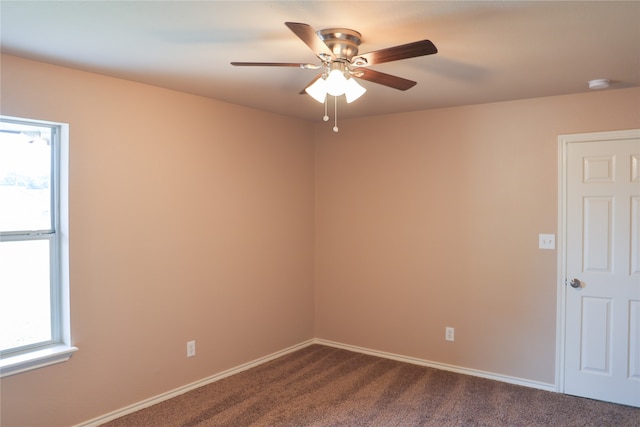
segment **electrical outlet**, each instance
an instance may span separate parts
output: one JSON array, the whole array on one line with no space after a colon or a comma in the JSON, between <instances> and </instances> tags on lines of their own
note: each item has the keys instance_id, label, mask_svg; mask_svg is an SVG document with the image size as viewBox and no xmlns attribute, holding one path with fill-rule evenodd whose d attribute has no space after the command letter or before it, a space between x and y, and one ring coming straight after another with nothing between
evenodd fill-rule
<instances>
[{"instance_id":1,"label":"electrical outlet","mask_svg":"<svg viewBox=\"0 0 640 427\"><path fill-rule=\"evenodd\" d=\"M445 340L453 342L454 340L454 328L452 327L446 327L445 330Z\"/></svg>"},{"instance_id":2,"label":"electrical outlet","mask_svg":"<svg viewBox=\"0 0 640 427\"><path fill-rule=\"evenodd\" d=\"M190 341L188 342L187 343L187 357L192 357L196 355L196 346L195 341Z\"/></svg>"}]
</instances>

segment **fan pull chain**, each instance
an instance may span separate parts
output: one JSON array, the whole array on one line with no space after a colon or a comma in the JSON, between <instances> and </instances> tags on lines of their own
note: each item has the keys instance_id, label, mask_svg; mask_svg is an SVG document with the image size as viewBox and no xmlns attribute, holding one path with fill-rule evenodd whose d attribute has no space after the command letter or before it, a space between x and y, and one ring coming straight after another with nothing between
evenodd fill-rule
<instances>
[{"instance_id":1,"label":"fan pull chain","mask_svg":"<svg viewBox=\"0 0 640 427\"><path fill-rule=\"evenodd\" d=\"M324 112L323 121L325 121L325 122L329 120L328 111L328 96L325 96L324 105Z\"/></svg>"},{"instance_id":2,"label":"fan pull chain","mask_svg":"<svg viewBox=\"0 0 640 427\"><path fill-rule=\"evenodd\" d=\"M337 133L339 130L337 123L337 96L334 96L334 124L333 131Z\"/></svg>"}]
</instances>

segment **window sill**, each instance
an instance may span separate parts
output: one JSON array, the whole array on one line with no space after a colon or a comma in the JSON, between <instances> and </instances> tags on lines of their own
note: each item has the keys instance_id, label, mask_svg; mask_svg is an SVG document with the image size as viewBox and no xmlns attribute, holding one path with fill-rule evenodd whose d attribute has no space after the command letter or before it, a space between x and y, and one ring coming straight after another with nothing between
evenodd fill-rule
<instances>
[{"instance_id":1,"label":"window sill","mask_svg":"<svg viewBox=\"0 0 640 427\"><path fill-rule=\"evenodd\" d=\"M62 344L50 347L0 359L0 378L5 377L55 364L67 361L78 348L73 346L69 346Z\"/></svg>"}]
</instances>

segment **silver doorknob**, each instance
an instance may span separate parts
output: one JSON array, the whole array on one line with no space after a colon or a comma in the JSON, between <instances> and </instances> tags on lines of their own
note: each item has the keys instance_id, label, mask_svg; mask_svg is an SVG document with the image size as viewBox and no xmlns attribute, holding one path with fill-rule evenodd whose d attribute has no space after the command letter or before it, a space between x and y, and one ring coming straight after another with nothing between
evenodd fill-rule
<instances>
[{"instance_id":1,"label":"silver doorknob","mask_svg":"<svg viewBox=\"0 0 640 427\"><path fill-rule=\"evenodd\" d=\"M571 287L576 288L580 288L581 286L581 281L575 278L571 280L569 284L570 284Z\"/></svg>"}]
</instances>

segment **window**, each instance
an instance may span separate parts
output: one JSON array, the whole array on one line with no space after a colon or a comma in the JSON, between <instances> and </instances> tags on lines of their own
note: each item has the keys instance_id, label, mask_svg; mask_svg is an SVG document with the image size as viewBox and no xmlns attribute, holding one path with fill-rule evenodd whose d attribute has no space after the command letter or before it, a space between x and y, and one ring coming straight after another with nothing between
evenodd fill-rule
<instances>
[{"instance_id":1,"label":"window","mask_svg":"<svg viewBox=\"0 0 640 427\"><path fill-rule=\"evenodd\" d=\"M64 124L6 117L0 118L0 375L6 376L67 360L77 348L70 346L69 308L67 192L68 126Z\"/></svg>"}]
</instances>

